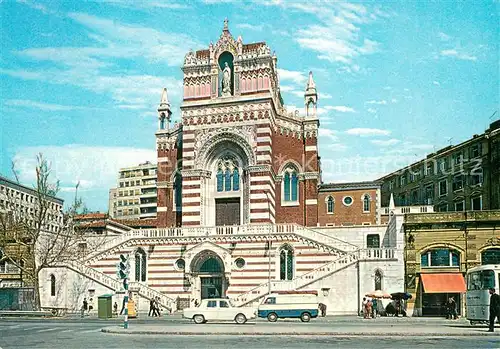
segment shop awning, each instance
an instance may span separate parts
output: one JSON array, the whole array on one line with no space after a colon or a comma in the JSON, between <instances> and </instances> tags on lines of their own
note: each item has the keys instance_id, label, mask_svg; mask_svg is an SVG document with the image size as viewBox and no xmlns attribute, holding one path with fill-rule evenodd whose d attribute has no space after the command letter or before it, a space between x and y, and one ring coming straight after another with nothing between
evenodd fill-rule
<instances>
[{"instance_id":1,"label":"shop awning","mask_svg":"<svg viewBox=\"0 0 500 349\"><path fill-rule=\"evenodd\" d=\"M465 281L463 275L459 273L434 273L430 274L422 274L420 275L424 288L424 293L464 293L466 289Z\"/></svg>"}]
</instances>

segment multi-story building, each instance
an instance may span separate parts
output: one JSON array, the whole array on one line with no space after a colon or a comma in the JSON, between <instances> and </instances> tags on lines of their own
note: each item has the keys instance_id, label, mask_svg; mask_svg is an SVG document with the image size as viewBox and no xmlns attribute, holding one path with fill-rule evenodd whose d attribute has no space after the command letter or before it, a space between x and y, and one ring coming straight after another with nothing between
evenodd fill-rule
<instances>
[{"instance_id":1,"label":"multi-story building","mask_svg":"<svg viewBox=\"0 0 500 349\"><path fill-rule=\"evenodd\" d=\"M20 263L29 263L28 259L33 258L32 252L26 250L25 244L17 243L15 238L10 238L10 234L18 234L19 226L24 229L28 226L35 226L37 223L37 216L41 210L46 212L43 224L43 230L49 232L56 232L63 222L63 199L51 196L43 195L43 203L39 205L39 201L42 196L34 189L20 184L0 175L0 212L2 224L0 234L0 287L21 287L24 281L19 266ZM18 257L20 260L13 260L12 256Z\"/></svg>"},{"instance_id":2,"label":"multi-story building","mask_svg":"<svg viewBox=\"0 0 500 349\"><path fill-rule=\"evenodd\" d=\"M396 293L403 290L403 240L401 216L392 216L387 225L380 225L380 189L377 183L321 184L317 140L319 124L317 113L318 95L312 72L304 88L304 114L288 112L283 103L278 77L277 58L265 42L244 44L241 37L233 38L226 23L218 41L207 49L187 53L184 62L184 96L181 108L181 122L170 127L171 111L166 88L161 97L156 145L158 166L157 199L157 228L135 228L105 242L90 254L83 264L49 271L67 283L67 295L71 294L71 283L82 276L91 283L86 288L97 294L119 292L122 284L116 277L116 264L122 254L129 254L132 266L130 287L140 307L148 307L148 298L159 297L161 304L180 309L196 299L218 296L231 298L238 305L255 303L270 291L315 290L331 314L358 313L364 294L378 289ZM68 306L79 304L85 293L81 292L68 299ZM117 190L132 190L124 184ZM50 303L51 297L46 293L43 298Z\"/></svg>"},{"instance_id":3,"label":"multi-story building","mask_svg":"<svg viewBox=\"0 0 500 349\"><path fill-rule=\"evenodd\" d=\"M440 213L406 213L404 218L405 254L405 272L406 276L405 285L406 291L412 294L413 298L408 302L409 313L418 316L444 315L443 305L449 297L453 297L460 306L459 313L464 314L465 300L463 296L465 291L465 282L464 277L467 270L475 266L485 264L500 264L500 236L498 232L498 227L500 223L500 210L493 211L473 211Z\"/></svg>"},{"instance_id":4,"label":"multi-story building","mask_svg":"<svg viewBox=\"0 0 500 349\"><path fill-rule=\"evenodd\" d=\"M475 135L470 139L455 146L449 146L429 155L425 158L404 168L389 174L381 178L382 186L382 205L387 207L392 193L397 206L426 205L433 205L436 212L474 210L488 210L500 208L500 149L500 120L496 120L482 135Z\"/></svg>"},{"instance_id":5,"label":"multi-story building","mask_svg":"<svg viewBox=\"0 0 500 349\"><path fill-rule=\"evenodd\" d=\"M118 183L117 187L110 189L109 196L109 214L112 218L121 219L148 219L156 217L157 207L157 191L156 187L157 171L157 165L147 162L136 166L119 169Z\"/></svg>"}]
</instances>

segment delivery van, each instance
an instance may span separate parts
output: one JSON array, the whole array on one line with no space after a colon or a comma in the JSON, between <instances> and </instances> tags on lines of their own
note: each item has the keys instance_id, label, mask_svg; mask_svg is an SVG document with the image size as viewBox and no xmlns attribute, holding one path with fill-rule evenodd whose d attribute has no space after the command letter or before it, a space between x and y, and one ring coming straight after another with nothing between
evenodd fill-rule
<instances>
[{"instance_id":1,"label":"delivery van","mask_svg":"<svg viewBox=\"0 0 500 349\"><path fill-rule=\"evenodd\" d=\"M276 322L280 318L300 318L302 322L309 322L311 318L317 318L319 311L319 305L316 291L289 291L285 292L280 292L272 293L264 297L263 301L258 308L258 317L262 318L266 318L271 322Z\"/></svg>"}]
</instances>

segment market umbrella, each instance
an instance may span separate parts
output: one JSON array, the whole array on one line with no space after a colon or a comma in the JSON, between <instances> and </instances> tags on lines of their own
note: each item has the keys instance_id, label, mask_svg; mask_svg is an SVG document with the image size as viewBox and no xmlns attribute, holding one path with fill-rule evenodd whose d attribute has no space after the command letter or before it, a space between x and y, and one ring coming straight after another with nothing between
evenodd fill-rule
<instances>
[{"instance_id":1,"label":"market umbrella","mask_svg":"<svg viewBox=\"0 0 500 349\"><path fill-rule=\"evenodd\" d=\"M383 291L379 290L375 290L375 291L367 293L365 296L367 297L374 298L387 298L387 299L391 298L391 295Z\"/></svg>"},{"instance_id":2,"label":"market umbrella","mask_svg":"<svg viewBox=\"0 0 500 349\"><path fill-rule=\"evenodd\" d=\"M391 296L392 299L400 299L407 300L412 298L412 295L406 292L395 292L397 293L392 293Z\"/></svg>"}]
</instances>

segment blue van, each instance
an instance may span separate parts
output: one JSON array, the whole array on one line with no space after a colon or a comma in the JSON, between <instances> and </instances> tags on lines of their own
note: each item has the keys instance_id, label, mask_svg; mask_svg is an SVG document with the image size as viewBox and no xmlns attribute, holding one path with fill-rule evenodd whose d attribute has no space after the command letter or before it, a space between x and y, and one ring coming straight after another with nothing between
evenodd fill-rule
<instances>
[{"instance_id":1,"label":"blue van","mask_svg":"<svg viewBox=\"0 0 500 349\"><path fill-rule=\"evenodd\" d=\"M315 318L318 317L319 311L319 305L316 292L304 291L293 291L287 292L272 293L266 296L258 308L258 317L263 318L267 318L269 322L276 322L280 318L300 318L302 322L309 322L311 318Z\"/></svg>"}]
</instances>

